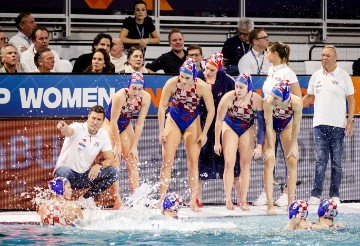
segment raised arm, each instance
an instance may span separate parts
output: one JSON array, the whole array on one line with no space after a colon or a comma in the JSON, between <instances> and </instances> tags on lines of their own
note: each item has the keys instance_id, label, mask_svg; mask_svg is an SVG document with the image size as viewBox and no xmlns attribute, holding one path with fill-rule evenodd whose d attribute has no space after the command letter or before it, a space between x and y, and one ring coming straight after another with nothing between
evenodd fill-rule
<instances>
[{"instance_id":1,"label":"raised arm","mask_svg":"<svg viewBox=\"0 0 360 246\"><path fill-rule=\"evenodd\" d=\"M59 129L64 136L67 137L71 137L74 133L74 129L67 125L66 122L62 121L59 121L57 125L57 129Z\"/></svg>"},{"instance_id":2,"label":"raised arm","mask_svg":"<svg viewBox=\"0 0 360 246\"><path fill-rule=\"evenodd\" d=\"M230 106L232 101L231 98L234 94L234 90L232 90L224 95L220 101L218 106L216 119L215 126L215 141L214 150L217 155L220 155L222 151L222 148L220 143L221 133L222 126L224 118Z\"/></svg>"}]
</instances>

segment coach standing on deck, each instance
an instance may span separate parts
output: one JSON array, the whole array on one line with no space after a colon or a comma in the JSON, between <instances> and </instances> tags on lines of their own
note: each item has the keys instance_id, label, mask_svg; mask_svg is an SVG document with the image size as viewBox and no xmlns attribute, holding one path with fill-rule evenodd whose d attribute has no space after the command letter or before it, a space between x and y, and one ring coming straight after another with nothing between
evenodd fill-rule
<instances>
[{"instance_id":1,"label":"coach standing on deck","mask_svg":"<svg viewBox=\"0 0 360 246\"><path fill-rule=\"evenodd\" d=\"M303 102L304 106L308 105L315 96L313 125L314 127L314 137L316 156L316 160L314 185L309 202L312 205L318 205L320 202L328 159L330 153L331 161L331 172L330 197L339 205L339 192L342 175L342 159L344 139L345 135L351 137L353 133L353 126L355 106L354 89L351 78L347 72L337 66L336 62L337 56L336 48L331 45L326 45L321 52L321 58L322 68L315 72L312 76L309 82L307 93L303 98ZM346 120L346 101L348 104L348 117Z\"/></svg>"}]
</instances>

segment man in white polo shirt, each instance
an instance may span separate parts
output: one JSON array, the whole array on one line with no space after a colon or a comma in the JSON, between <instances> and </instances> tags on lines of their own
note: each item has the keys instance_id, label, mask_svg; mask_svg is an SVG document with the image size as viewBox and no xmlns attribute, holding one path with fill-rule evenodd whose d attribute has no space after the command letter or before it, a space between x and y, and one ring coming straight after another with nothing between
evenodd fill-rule
<instances>
[{"instance_id":1,"label":"man in white polo shirt","mask_svg":"<svg viewBox=\"0 0 360 246\"><path fill-rule=\"evenodd\" d=\"M245 73L255 75L267 75L270 65L270 64L266 56L266 49L269 44L269 39L266 33L263 28L258 28L250 32L249 36L249 40L251 44L252 48L239 60L238 66L239 74Z\"/></svg>"},{"instance_id":2,"label":"man in white polo shirt","mask_svg":"<svg viewBox=\"0 0 360 246\"><path fill-rule=\"evenodd\" d=\"M351 78L348 73L336 65L337 54L335 46L327 45L322 49L321 58L322 68L315 72L312 76L308 85L307 94L303 98L303 106L308 105L315 96L313 125L314 129L314 139L316 155L316 159L314 185L309 202L312 206L320 203L327 164L330 154L331 162L331 180L329 197L339 204L339 192L342 174L342 160L344 139L345 135L351 137L353 133L353 124L355 107L354 90L353 84ZM348 103L348 116L346 119L346 103Z\"/></svg>"},{"instance_id":3,"label":"man in white polo shirt","mask_svg":"<svg viewBox=\"0 0 360 246\"><path fill-rule=\"evenodd\" d=\"M74 122L68 126L63 120L58 122L57 127L65 137L64 143L54 171L54 177L63 177L69 180L72 189L77 189L90 188L84 196L84 198L95 197L99 195L114 183L120 177L119 169L113 167L114 157L110 138L107 132L101 128L105 115L105 111L102 106L96 105L90 109L87 121L83 123ZM96 157L100 151L103 153L104 161L92 165Z\"/></svg>"}]
</instances>

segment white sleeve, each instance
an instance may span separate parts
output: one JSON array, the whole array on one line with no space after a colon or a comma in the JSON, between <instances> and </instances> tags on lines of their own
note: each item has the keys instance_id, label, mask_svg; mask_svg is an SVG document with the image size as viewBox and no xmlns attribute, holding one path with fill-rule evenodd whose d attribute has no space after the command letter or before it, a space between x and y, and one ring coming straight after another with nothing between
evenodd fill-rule
<instances>
[{"instance_id":1,"label":"white sleeve","mask_svg":"<svg viewBox=\"0 0 360 246\"><path fill-rule=\"evenodd\" d=\"M104 144L102 148L102 152L111 151L113 149L111 143L111 141L109 135L106 130L103 129L101 130L104 130L104 137L103 135Z\"/></svg>"},{"instance_id":2,"label":"white sleeve","mask_svg":"<svg viewBox=\"0 0 360 246\"><path fill-rule=\"evenodd\" d=\"M289 70L286 76L286 79L290 81L290 84L297 83L299 82L295 73L293 70L289 69Z\"/></svg>"},{"instance_id":3,"label":"white sleeve","mask_svg":"<svg viewBox=\"0 0 360 246\"><path fill-rule=\"evenodd\" d=\"M248 74L252 74L251 65L245 54L239 61L238 66L239 74L243 74L244 73Z\"/></svg>"},{"instance_id":4,"label":"white sleeve","mask_svg":"<svg viewBox=\"0 0 360 246\"><path fill-rule=\"evenodd\" d=\"M315 72L311 77L308 83L307 94L314 95L314 89L313 84L315 80L316 74Z\"/></svg>"},{"instance_id":5,"label":"white sleeve","mask_svg":"<svg viewBox=\"0 0 360 246\"><path fill-rule=\"evenodd\" d=\"M22 71L25 72L34 72L35 69L34 69L32 65L35 62L30 60L31 58L29 52L26 51L22 53L20 59L20 66Z\"/></svg>"},{"instance_id":6,"label":"white sleeve","mask_svg":"<svg viewBox=\"0 0 360 246\"><path fill-rule=\"evenodd\" d=\"M352 80L350 76L345 72L344 71L345 76L344 77L345 85L346 89L345 87L345 92L346 96L353 95L354 93L354 88Z\"/></svg>"}]
</instances>

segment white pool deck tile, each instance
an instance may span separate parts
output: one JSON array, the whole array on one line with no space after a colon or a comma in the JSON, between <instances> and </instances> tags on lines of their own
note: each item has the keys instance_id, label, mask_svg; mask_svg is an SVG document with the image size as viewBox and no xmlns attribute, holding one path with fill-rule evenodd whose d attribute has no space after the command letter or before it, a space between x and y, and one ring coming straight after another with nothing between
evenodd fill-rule
<instances>
[{"instance_id":1,"label":"white pool deck tile","mask_svg":"<svg viewBox=\"0 0 360 246\"><path fill-rule=\"evenodd\" d=\"M266 211L266 206L251 206L249 211L242 211L238 206L233 210L228 210L223 206L206 206L200 210L202 212L194 212L188 208L182 208L179 212L179 218L218 218L252 216L267 216ZM35 211L0 211L0 224L5 224L9 223L14 224L20 224L39 223L40 221L39 217ZM360 203L343 203L338 206L339 214L360 214ZM116 211L114 210L100 210L99 212L106 214L119 213L126 213L126 209ZM277 214L287 214L286 207L276 207ZM317 213L318 206L310 205L309 208L309 213L313 214Z\"/></svg>"}]
</instances>

